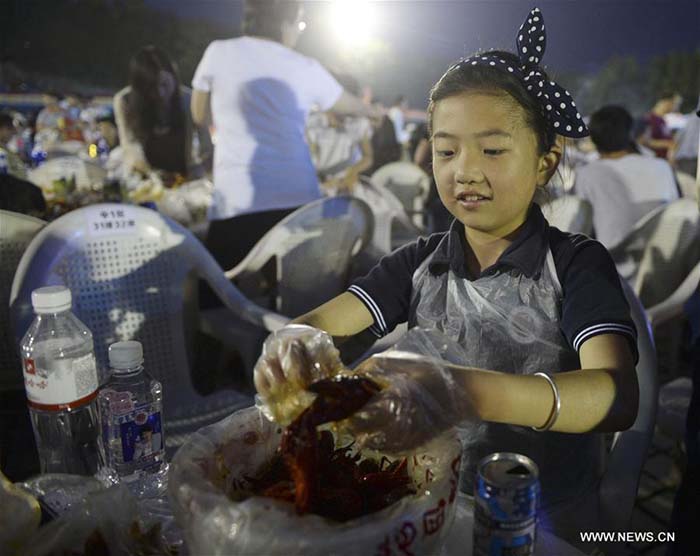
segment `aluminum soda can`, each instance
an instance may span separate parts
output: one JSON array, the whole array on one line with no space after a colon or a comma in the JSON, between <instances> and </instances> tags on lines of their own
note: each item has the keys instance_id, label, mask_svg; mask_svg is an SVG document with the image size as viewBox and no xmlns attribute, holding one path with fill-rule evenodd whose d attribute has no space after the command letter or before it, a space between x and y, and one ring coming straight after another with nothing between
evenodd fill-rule
<instances>
[{"instance_id":1,"label":"aluminum soda can","mask_svg":"<svg viewBox=\"0 0 700 556\"><path fill-rule=\"evenodd\" d=\"M537 513L540 495L539 471L535 463L529 458L523 455L506 452L500 452L489 455L479 462L475 476L474 495L474 506L473 556L527 556L534 555L537 524Z\"/></svg>"}]
</instances>

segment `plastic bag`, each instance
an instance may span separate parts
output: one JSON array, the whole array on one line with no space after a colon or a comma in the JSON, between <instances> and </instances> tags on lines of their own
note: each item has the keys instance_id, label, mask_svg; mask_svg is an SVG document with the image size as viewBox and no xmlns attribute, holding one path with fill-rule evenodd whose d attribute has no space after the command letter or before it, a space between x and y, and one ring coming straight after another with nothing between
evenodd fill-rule
<instances>
[{"instance_id":1,"label":"plastic bag","mask_svg":"<svg viewBox=\"0 0 700 556\"><path fill-rule=\"evenodd\" d=\"M33 497L13 484L0 472L0 554L9 555L21 554L19 548L26 540L32 536L39 525L41 513L38 501Z\"/></svg>"},{"instance_id":2,"label":"plastic bag","mask_svg":"<svg viewBox=\"0 0 700 556\"><path fill-rule=\"evenodd\" d=\"M259 397L263 403L261 407L269 418L284 426L288 425L305 409L310 405L315 396L305 389L314 381L335 376L346 370L341 361L339 353L330 336L324 331L305 325L288 325L269 335L264 344L262 353L255 366L254 378Z\"/></svg>"},{"instance_id":3,"label":"plastic bag","mask_svg":"<svg viewBox=\"0 0 700 556\"><path fill-rule=\"evenodd\" d=\"M71 554L104 554L105 546L110 556L170 556L177 554L177 550L182 541L173 540L172 531L167 541L162 534L163 528L170 529L167 516L141 505L123 484L111 488L88 493L79 504L74 504L70 510L53 521L40 528L31 540L24 547L20 553L24 556L47 556L67 552ZM148 503L158 504L158 500L154 499Z\"/></svg>"},{"instance_id":4,"label":"plastic bag","mask_svg":"<svg viewBox=\"0 0 700 556\"><path fill-rule=\"evenodd\" d=\"M236 502L225 493L243 490L247 485L246 477L254 477L263 464L271 459L280 442L282 428L266 418L257 407L242 410L216 424L200 429L176 454L170 469L169 490L176 519L184 529L186 541L192 554L223 555L321 555L366 556L370 554L430 554L438 552L454 518L461 454L461 446L454 431L448 431L408 457L408 471L417 489L416 495L406 497L384 510L340 524L312 514L297 515L292 504L255 496ZM363 453L369 457L382 457L376 453Z\"/></svg>"}]
</instances>

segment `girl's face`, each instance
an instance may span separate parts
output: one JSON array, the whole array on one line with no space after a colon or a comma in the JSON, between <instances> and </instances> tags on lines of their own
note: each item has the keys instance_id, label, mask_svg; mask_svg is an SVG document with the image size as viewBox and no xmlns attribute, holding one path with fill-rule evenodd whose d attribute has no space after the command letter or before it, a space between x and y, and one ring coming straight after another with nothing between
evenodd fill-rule
<instances>
[{"instance_id":1,"label":"girl's face","mask_svg":"<svg viewBox=\"0 0 700 556\"><path fill-rule=\"evenodd\" d=\"M432 138L434 175L439 195L446 208L467 228L502 238L516 230L524 223L537 186L546 184L558 165L560 151L556 148L544 155L539 155L536 134L526 125L524 109L507 94L477 92L466 92L437 101L433 113Z\"/></svg>"}]
</instances>

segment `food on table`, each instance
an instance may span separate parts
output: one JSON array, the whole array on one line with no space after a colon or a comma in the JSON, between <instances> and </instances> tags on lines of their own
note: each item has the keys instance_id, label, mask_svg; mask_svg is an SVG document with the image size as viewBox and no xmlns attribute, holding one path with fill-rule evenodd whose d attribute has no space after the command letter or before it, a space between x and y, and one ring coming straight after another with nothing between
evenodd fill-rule
<instances>
[{"instance_id":1,"label":"food on table","mask_svg":"<svg viewBox=\"0 0 700 556\"><path fill-rule=\"evenodd\" d=\"M249 479L252 488L249 494L269 497L294 503L298 514L312 513L342 522L381 510L407 495L417 493L409 478L406 458L392 461L385 457L378 461L363 457L361 453L352 453L353 444L336 448L332 432L328 430L317 431L317 426L346 419L363 407L381 389L377 383L365 377L345 376L316 381L308 389L317 395L312 404L286 428L275 456L257 476Z\"/></svg>"}]
</instances>

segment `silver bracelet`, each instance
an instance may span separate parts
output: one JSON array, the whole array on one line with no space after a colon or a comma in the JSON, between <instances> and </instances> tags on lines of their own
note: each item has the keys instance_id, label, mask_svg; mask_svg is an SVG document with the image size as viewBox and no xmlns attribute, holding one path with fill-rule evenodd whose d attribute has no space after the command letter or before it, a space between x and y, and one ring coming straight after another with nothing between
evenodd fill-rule
<instances>
[{"instance_id":1,"label":"silver bracelet","mask_svg":"<svg viewBox=\"0 0 700 556\"><path fill-rule=\"evenodd\" d=\"M556 421L559 415L561 402L559 392L556 384L549 374L542 372L537 372L532 375L535 376L540 376L548 382L552 389L554 396L554 402L553 409L546 423L541 427L531 427L534 431L542 432L550 430Z\"/></svg>"}]
</instances>

